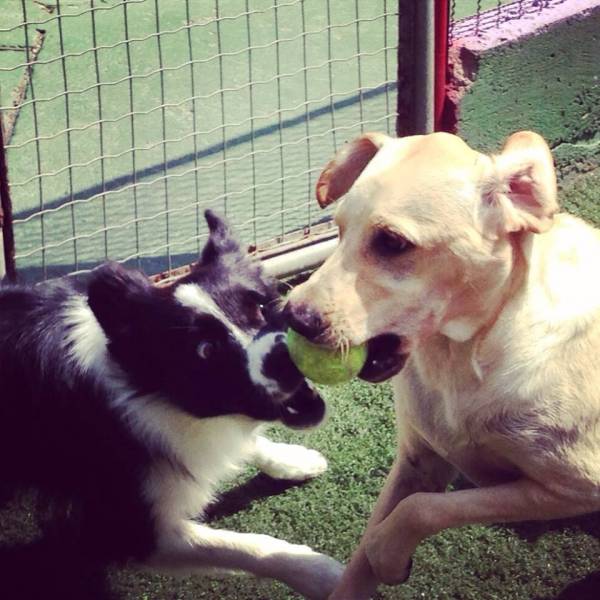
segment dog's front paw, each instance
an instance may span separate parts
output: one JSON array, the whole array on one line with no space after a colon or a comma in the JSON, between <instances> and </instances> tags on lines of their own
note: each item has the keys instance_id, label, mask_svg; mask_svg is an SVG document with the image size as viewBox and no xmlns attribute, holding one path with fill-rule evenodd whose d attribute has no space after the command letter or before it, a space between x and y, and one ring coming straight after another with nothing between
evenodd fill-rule
<instances>
[{"instance_id":1,"label":"dog's front paw","mask_svg":"<svg viewBox=\"0 0 600 600\"><path fill-rule=\"evenodd\" d=\"M366 539L365 552L375 576L383 583L387 585L397 585L403 583L409 578L412 567L412 559L410 555L406 555L395 539L391 541L385 531L379 531L376 527L370 535Z\"/></svg>"},{"instance_id":2,"label":"dog's front paw","mask_svg":"<svg viewBox=\"0 0 600 600\"><path fill-rule=\"evenodd\" d=\"M298 445L279 443L278 444L272 443L276 448L276 452L271 452L268 458L263 457L258 466L266 474L277 479L283 479L297 481L304 481L315 477L321 474L327 470L328 465L327 461L323 455L317 451Z\"/></svg>"}]
</instances>

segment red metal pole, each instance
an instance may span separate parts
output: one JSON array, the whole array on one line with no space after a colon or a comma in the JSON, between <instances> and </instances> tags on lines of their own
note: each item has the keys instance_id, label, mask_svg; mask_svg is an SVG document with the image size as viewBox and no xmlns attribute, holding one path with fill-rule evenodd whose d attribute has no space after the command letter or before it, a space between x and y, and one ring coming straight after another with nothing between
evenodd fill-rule
<instances>
[{"instance_id":1,"label":"red metal pole","mask_svg":"<svg viewBox=\"0 0 600 600\"><path fill-rule=\"evenodd\" d=\"M444 130L443 123L443 115L446 96L447 71L448 63L448 42L449 20L449 0L435 0L435 64L434 75L435 79L434 86L434 127L435 131L439 131Z\"/></svg>"}]
</instances>

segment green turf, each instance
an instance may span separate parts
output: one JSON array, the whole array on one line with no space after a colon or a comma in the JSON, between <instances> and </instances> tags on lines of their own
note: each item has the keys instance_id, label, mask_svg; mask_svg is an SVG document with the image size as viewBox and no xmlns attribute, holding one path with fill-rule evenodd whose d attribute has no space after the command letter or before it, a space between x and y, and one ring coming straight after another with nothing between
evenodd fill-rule
<instances>
[{"instance_id":1,"label":"green turf","mask_svg":"<svg viewBox=\"0 0 600 600\"><path fill-rule=\"evenodd\" d=\"M457 0L451 3L452 10L451 11L453 17L456 20L475 15L479 11L484 11L496 8L500 5L509 4L515 0Z\"/></svg>"}]
</instances>

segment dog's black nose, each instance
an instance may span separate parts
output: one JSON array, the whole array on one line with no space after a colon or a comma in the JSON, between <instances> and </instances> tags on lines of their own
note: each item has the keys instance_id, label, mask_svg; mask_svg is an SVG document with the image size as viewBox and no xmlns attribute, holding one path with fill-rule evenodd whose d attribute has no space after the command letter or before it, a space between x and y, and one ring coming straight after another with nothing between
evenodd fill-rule
<instances>
[{"instance_id":1,"label":"dog's black nose","mask_svg":"<svg viewBox=\"0 0 600 600\"><path fill-rule=\"evenodd\" d=\"M303 303L296 303L288 302L284 309L284 317L289 327L290 327L305 337L310 340L314 339L325 330L325 325L319 313L309 306Z\"/></svg>"}]
</instances>

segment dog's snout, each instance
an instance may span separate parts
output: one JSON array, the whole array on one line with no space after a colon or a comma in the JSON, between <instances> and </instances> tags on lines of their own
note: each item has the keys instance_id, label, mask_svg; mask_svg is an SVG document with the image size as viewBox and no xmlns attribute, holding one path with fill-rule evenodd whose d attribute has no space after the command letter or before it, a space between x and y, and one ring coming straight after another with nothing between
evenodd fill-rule
<instances>
[{"instance_id":1,"label":"dog's snout","mask_svg":"<svg viewBox=\"0 0 600 600\"><path fill-rule=\"evenodd\" d=\"M287 325L308 339L314 339L320 335L325 329L325 324L319 312L308 305L304 303L296 303L288 302L285 307L284 311L284 315Z\"/></svg>"}]
</instances>

